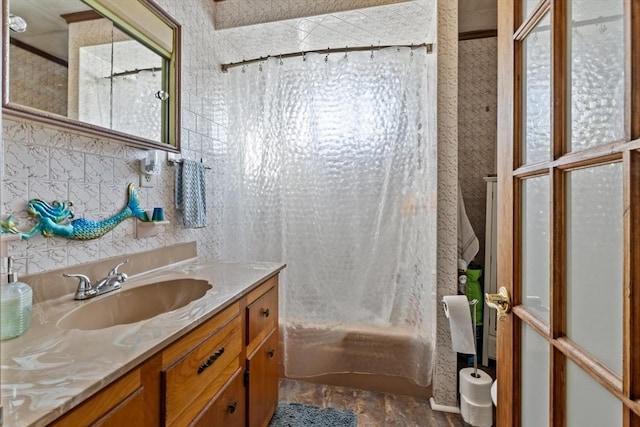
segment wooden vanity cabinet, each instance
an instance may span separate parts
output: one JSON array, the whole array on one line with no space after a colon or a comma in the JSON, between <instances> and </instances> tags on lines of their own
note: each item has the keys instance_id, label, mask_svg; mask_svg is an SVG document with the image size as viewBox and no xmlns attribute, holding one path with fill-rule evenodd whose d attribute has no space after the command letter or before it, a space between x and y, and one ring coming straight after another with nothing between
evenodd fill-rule
<instances>
[{"instance_id":1,"label":"wooden vanity cabinet","mask_svg":"<svg viewBox=\"0 0 640 427\"><path fill-rule=\"evenodd\" d=\"M56 427L100 426L111 427L150 427L154 426L175 427L189 426L198 427L216 426L235 427L267 427L275 411L278 400L278 280L277 275L264 282L248 294L232 303L211 318L51 424Z\"/></svg>"}]
</instances>

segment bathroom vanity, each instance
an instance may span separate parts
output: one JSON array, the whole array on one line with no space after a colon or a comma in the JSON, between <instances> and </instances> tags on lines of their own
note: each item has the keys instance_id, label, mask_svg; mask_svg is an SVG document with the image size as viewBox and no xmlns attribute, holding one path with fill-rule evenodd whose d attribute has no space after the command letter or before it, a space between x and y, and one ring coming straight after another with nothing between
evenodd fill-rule
<instances>
[{"instance_id":1,"label":"bathroom vanity","mask_svg":"<svg viewBox=\"0 0 640 427\"><path fill-rule=\"evenodd\" d=\"M90 321L74 326L84 311L100 317L100 307L114 303L108 296L98 297L93 301L72 301L72 294L35 304L33 327L22 337L2 343L2 378L4 426L175 426L267 426L276 408L278 397L278 273L285 265L273 263L234 263L192 259L154 272L137 275L125 283L122 290L108 294L114 296L129 289L129 296L123 293L121 298L140 298L141 290L168 281L174 286L191 287L190 282L207 281L210 287L202 296L179 308L127 324L118 324L119 311L111 308L113 326ZM139 302L141 313L154 304L148 295ZM155 291L161 300L166 291Z\"/></svg>"}]
</instances>

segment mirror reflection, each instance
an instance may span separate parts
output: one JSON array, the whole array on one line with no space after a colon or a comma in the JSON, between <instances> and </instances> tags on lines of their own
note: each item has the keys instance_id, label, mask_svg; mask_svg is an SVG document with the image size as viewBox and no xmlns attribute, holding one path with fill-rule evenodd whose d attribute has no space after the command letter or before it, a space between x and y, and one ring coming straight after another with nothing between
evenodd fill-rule
<instances>
[{"instance_id":1,"label":"mirror reflection","mask_svg":"<svg viewBox=\"0 0 640 427\"><path fill-rule=\"evenodd\" d=\"M10 47L9 52L9 102L155 141L163 142L163 118L166 114L167 91L165 74L167 60L119 29L109 20L98 14L80 0L11 0L9 6Z\"/></svg>"}]
</instances>

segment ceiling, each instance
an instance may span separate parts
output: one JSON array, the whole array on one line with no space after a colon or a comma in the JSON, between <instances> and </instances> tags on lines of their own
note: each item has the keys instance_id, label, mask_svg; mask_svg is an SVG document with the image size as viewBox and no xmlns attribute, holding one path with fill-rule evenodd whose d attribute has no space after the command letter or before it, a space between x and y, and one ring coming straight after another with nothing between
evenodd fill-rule
<instances>
[{"instance_id":1,"label":"ceiling","mask_svg":"<svg viewBox=\"0 0 640 427\"><path fill-rule=\"evenodd\" d=\"M322 49L377 45L390 45L432 43L435 39L435 16L436 0L412 0L403 2L315 16L303 17L218 30L219 35L229 46L228 53L222 55L222 62L227 63L287 53ZM497 0L459 0L459 32L465 32L492 29L496 29L497 21ZM228 3L239 0L227 0Z\"/></svg>"},{"instance_id":2,"label":"ceiling","mask_svg":"<svg viewBox=\"0 0 640 427\"><path fill-rule=\"evenodd\" d=\"M66 60L68 56L68 32L66 20L59 15L83 11L92 9L79 0L60 0L52 1L30 0L10 0L10 13L24 18L27 23L27 30L23 33L10 33L10 36L31 46L37 48L54 56Z\"/></svg>"}]
</instances>

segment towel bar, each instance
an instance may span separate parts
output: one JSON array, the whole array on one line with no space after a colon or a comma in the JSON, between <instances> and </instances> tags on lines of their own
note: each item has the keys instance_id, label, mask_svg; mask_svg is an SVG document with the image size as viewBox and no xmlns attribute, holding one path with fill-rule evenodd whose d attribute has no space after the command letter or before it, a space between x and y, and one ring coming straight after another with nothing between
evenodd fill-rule
<instances>
[{"instance_id":1,"label":"towel bar","mask_svg":"<svg viewBox=\"0 0 640 427\"><path fill-rule=\"evenodd\" d=\"M183 161L183 159L179 159L173 160L174 159L170 159L166 161L169 166L173 166L178 163L182 163ZM211 170L211 167L207 166L205 166L206 171L207 170ZM203 163L204 163L201 157L200 162Z\"/></svg>"}]
</instances>

